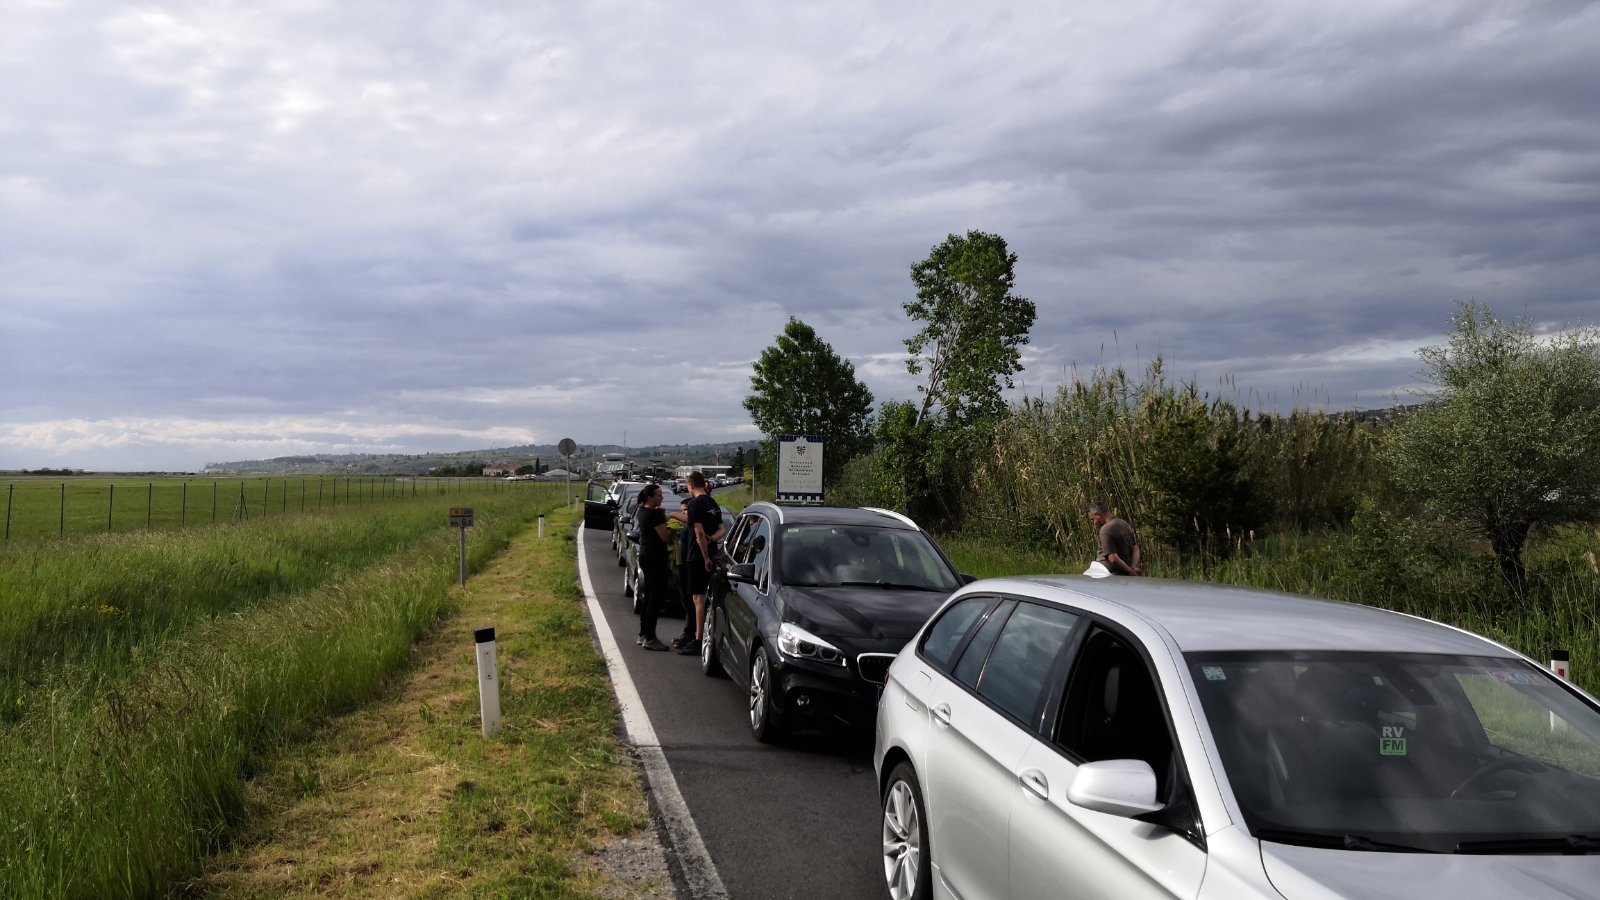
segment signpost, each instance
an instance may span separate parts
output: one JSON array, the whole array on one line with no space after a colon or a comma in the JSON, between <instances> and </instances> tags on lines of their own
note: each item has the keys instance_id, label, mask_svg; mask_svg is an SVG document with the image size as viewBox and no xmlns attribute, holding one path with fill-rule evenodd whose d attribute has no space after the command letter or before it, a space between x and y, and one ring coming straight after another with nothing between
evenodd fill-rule
<instances>
[{"instance_id":1,"label":"signpost","mask_svg":"<svg viewBox=\"0 0 1600 900\"><path fill-rule=\"evenodd\" d=\"M450 526L460 529L460 583L464 588L467 578L466 529L473 526L473 507L451 507L449 514Z\"/></svg>"},{"instance_id":2,"label":"signpost","mask_svg":"<svg viewBox=\"0 0 1600 900\"><path fill-rule=\"evenodd\" d=\"M825 439L820 435L778 435L776 501L819 506L824 502L823 479L823 454Z\"/></svg>"},{"instance_id":3,"label":"signpost","mask_svg":"<svg viewBox=\"0 0 1600 900\"><path fill-rule=\"evenodd\" d=\"M570 438L563 438L558 444L558 451L566 461L565 469L566 473L567 508L572 506L571 483L571 470L572 466L571 459L577 448L575 442Z\"/></svg>"}]
</instances>

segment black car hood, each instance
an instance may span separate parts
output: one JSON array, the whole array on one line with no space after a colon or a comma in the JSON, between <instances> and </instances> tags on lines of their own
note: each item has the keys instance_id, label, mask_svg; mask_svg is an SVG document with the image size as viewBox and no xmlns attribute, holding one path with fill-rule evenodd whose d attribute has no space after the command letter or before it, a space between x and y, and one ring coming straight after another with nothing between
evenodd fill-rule
<instances>
[{"instance_id":1,"label":"black car hood","mask_svg":"<svg viewBox=\"0 0 1600 900\"><path fill-rule=\"evenodd\" d=\"M806 587L784 586L780 588L783 618L822 638L836 637L899 640L909 640L949 596L949 592L878 588L865 586L839 587Z\"/></svg>"}]
</instances>

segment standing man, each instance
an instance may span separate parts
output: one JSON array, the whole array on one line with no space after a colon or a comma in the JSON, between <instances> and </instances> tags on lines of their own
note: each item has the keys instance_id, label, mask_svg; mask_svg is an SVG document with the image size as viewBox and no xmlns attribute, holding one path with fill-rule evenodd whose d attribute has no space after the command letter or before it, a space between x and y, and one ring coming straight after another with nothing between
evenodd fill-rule
<instances>
[{"instance_id":1,"label":"standing man","mask_svg":"<svg viewBox=\"0 0 1600 900\"><path fill-rule=\"evenodd\" d=\"M640 536L639 557L642 579L635 589L644 591L641 601L640 628L638 644L646 650L664 651L669 648L659 641L656 634L657 621L669 586L668 554L671 535L665 512L661 509L662 493L660 485L651 483L642 489L638 524Z\"/></svg>"},{"instance_id":2,"label":"standing man","mask_svg":"<svg viewBox=\"0 0 1600 900\"><path fill-rule=\"evenodd\" d=\"M704 624L706 596L713 564L712 544L722 536L723 526L720 507L711 496L703 473L697 470L689 473L688 480L691 497L686 514L686 527L691 533L684 565L690 594L694 605L694 637L679 647L677 653L684 655L700 655Z\"/></svg>"},{"instance_id":3,"label":"standing man","mask_svg":"<svg viewBox=\"0 0 1600 900\"><path fill-rule=\"evenodd\" d=\"M1141 556L1133 529L1123 520L1112 516L1106 503L1096 501L1089 505L1089 518L1099 529L1099 553L1095 560L1102 563L1114 575L1140 576L1144 574L1140 568Z\"/></svg>"}]
</instances>

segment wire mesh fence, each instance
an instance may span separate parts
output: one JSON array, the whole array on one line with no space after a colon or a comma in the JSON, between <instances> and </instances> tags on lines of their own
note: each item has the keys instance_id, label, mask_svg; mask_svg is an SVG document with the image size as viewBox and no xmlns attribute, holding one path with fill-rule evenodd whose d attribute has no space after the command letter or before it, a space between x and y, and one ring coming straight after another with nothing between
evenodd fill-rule
<instances>
[{"instance_id":1,"label":"wire mesh fence","mask_svg":"<svg viewBox=\"0 0 1600 900\"><path fill-rule=\"evenodd\" d=\"M537 482L510 482L497 478L382 476L305 476L301 477L108 479L104 478L21 478L5 484L3 541L53 538L79 534L179 528L413 499L418 497L479 495L529 489Z\"/></svg>"}]
</instances>

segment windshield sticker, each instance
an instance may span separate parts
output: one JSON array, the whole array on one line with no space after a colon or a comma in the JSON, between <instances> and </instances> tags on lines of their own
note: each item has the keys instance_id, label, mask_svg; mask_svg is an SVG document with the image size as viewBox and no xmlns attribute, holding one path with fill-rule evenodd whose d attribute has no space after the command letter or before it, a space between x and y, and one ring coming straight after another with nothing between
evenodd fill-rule
<instances>
[{"instance_id":1,"label":"windshield sticker","mask_svg":"<svg viewBox=\"0 0 1600 900\"><path fill-rule=\"evenodd\" d=\"M1226 680L1226 674L1223 668L1219 666L1204 666L1203 672L1207 680L1214 681L1219 681Z\"/></svg>"},{"instance_id":2,"label":"windshield sticker","mask_svg":"<svg viewBox=\"0 0 1600 900\"><path fill-rule=\"evenodd\" d=\"M1379 744L1381 756L1407 756L1407 740L1404 736L1405 726L1383 726Z\"/></svg>"}]
</instances>

